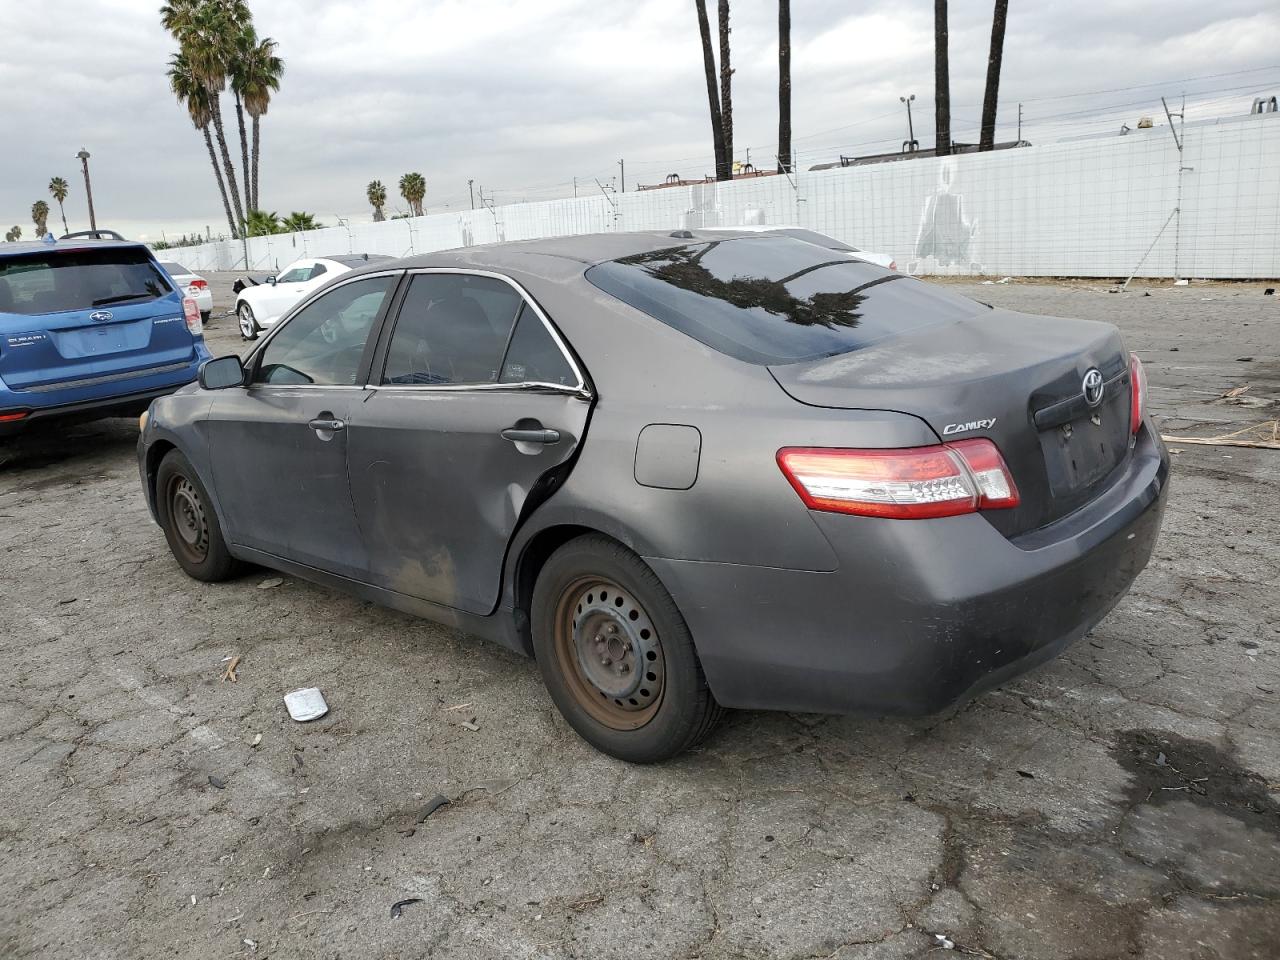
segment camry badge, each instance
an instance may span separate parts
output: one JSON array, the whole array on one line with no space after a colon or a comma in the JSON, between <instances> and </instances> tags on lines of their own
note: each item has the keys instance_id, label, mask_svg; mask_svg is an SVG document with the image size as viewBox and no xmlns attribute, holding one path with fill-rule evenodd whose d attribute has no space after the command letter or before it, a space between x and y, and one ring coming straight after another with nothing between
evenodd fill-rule
<instances>
[{"instance_id":1,"label":"camry badge","mask_svg":"<svg viewBox=\"0 0 1280 960\"><path fill-rule=\"evenodd\" d=\"M109 311L95 311L89 315L89 319L93 321L102 322L108 321L112 319L114 315Z\"/></svg>"},{"instance_id":2,"label":"camry badge","mask_svg":"<svg viewBox=\"0 0 1280 960\"><path fill-rule=\"evenodd\" d=\"M1099 405L1103 397L1104 389L1103 377L1097 368L1090 368L1083 377L1082 390L1085 400L1090 407L1095 407Z\"/></svg>"}]
</instances>

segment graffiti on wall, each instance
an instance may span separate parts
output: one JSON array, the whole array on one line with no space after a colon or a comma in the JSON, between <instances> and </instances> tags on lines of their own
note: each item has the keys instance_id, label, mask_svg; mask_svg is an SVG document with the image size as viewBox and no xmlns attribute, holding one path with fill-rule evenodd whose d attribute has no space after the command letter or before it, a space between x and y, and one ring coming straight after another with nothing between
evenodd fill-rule
<instances>
[{"instance_id":1,"label":"graffiti on wall","mask_svg":"<svg viewBox=\"0 0 1280 960\"><path fill-rule=\"evenodd\" d=\"M939 164L937 187L932 194L925 199L914 246L914 256L907 266L910 274L939 274L962 275L983 273L982 268L977 259L974 242L978 228L976 218L970 218L964 204L964 196L957 188L957 165L949 157Z\"/></svg>"}]
</instances>

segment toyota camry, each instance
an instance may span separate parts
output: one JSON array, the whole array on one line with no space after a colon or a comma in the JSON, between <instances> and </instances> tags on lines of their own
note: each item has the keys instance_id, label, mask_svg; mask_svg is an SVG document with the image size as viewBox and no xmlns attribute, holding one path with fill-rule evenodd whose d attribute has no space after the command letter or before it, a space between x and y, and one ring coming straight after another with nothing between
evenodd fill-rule
<instances>
[{"instance_id":1,"label":"toyota camry","mask_svg":"<svg viewBox=\"0 0 1280 960\"><path fill-rule=\"evenodd\" d=\"M1149 560L1161 524L1169 460L1146 416L1143 366L1107 323L1018 315L782 233L614 233L476 247L360 266L307 295L248 354L207 361L196 384L152 403L139 440L140 473L151 510L181 568L202 581L228 580L247 562L274 568L483 636L533 657L565 721L595 747L631 762L661 761L699 742L725 708L921 714L940 710L1052 658L1106 617Z\"/></svg>"}]
</instances>

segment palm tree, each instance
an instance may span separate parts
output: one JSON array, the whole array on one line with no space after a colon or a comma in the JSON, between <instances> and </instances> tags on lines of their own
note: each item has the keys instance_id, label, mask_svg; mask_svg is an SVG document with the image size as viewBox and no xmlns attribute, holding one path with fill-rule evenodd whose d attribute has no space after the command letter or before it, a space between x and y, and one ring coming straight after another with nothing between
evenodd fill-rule
<instances>
[{"instance_id":1,"label":"palm tree","mask_svg":"<svg viewBox=\"0 0 1280 960\"><path fill-rule=\"evenodd\" d=\"M728 176L721 179L732 179L733 151L733 134L731 80L733 71L730 64L730 51L729 0L719 0L718 11L720 68L721 114L726 162L729 168Z\"/></svg>"},{"instance_id":2,"label":"palm tree","mask_svg":"<svg viewBox=\"0 0 1280 960\"><path fill-rule=\"evenodd\" d=\"M314 214L301 211L294 211L281 221L282 232L296 232L323 228L323 224L316 222Z\"/></svg>"},{"instance_id":3,"label":"palm tree","mask_svg":"<svg viewBox=\"0 0 1280 960\"><path fill-rule=\"evenodd\" d=\"M779 0L778 29L779 40L778 53L779 68L778 75L779 121L777 151L778 173L791 173L791 89L790 66L790 0Z\"/></svg>"},{"instance_id":4,"label":"palm tree","mask_svg":"<svg viewBox=\"0 0 1280 960\"><path fill-rule=\"evenodd\" d=\"M246 192L249 206L256 209L259 205L259 168L260 118L267 113L272 94L278 91L284 70L283 60L275 54L278 44L270 38L257 39L252 27L248 26L243 32L240 39L250 41L239 50L232 74L232 84L252 120L251 177L246 173Z\"/></svg>"},{"instance_id":5,"label":"palm tree","mask_svg":"<svg viewBox=\"0 0 1280 960\"><path fill-rule=\"evenodd\" d=\"M381 222L385 220L383 209L387 199L387 192L385 187L378 179L369 183L366 189L366 197L374 211L373 216L374 222Z\"/></svg>"},{"instance_id":6,"label":"palm tree","mask_svg":"<svg viewBox=\"0 0 1280 960\"><path fill-rule=\"evenodd\" d=\"M715 161L716 175L717 179L729 179L731 175L731 164L727 163L719 95L716 79L716 68L714 52L711 41L709 22L706 10L705 0L695 0L701 38Z\"/></svg>"},{"instance_id":7,"label":"palm tree","mask_svg":"<svg viewBox=\"0 0 1280 960\"><path fill-rule=\"evenodd\" d=\"M399 187L401 194L409 205L413 216L423 216L423 208L422 204L426 191L426 185L424 177L420 173L412 172L404 175L400 178Z\"/></svg>"},{"instance_id":8,"label":"palm tree","mask_svg":"<svg viewBox=\"0 0 1280 960\"><path fill-rule=\"evenodd\" d=\"M998 102L999 81L1002 63L1002 56L1007 17L1008 0L995 0L989 58L980 135L980 151L993 150Z\"/></svg>"},{"instance_id":9,"label":"palm tree","mask_svg":"<svg viewBox=\"0 0 1280 960\"><path fill-rule=\"evenodd\" d=\"M935 126L936 130L935 155L940 156L950 155L951 150L949 85L947 0L935 0Z\"/></svg>"},{"instance_id":10,"label":"palm tree","mask_svg":"<svg viewBox=\"0 0 1280 960\"><path fill-rule=\"evenodd\" d=\"M247 237L264 236L282 232L281 220L275 211L269 212L257 209L250 209L245 226Z\"/></svg>"},{"instance_id":11,"label":"palm tree","mask_svg":"<svg viewBox=\"0 0 1280 960\"><path fill-rule=\"evenodd\" d=\"M223 163L223 169L237 223L244 221L244 208L226 141L221 112L220 96L226 86L229 66L235 59L236 42L241 26L252 19L245 0L171 0L160 9L162 24L177 40L194 74L205 87L208 97L209 114Z\"/></svg>"},{"instance_id":12,"label":"palm tree","mask_svg":"<svg viewBox=\"0 0 1280 960\"><path fill-rule=\"evenodd\" d=\"M64 225L64 234L69 232L69 228L65 217L64 202L68 195L69 189L67 181L61 177L53 177L49 184L49 191L59 206L61 218Z\"/></svg>"},{"instance_id":13,"label":"palm tree","mask_svg":"<svg viewBox=\"0 0 1280 960\"><path fill-rule=\"evenodd\" d=\"M15 225L5 233L5 238L7 242L15 242L21 239L21 226Z\"/></svg>"},{"instance_id":14,"label":"palm tree","mask_svg":"<svg viewBox=\"0 0 1280 960\"><path fill-rule=\"evenodd\" d=\"M211 119L208 92L202 81L198 78L185 55L180 53L171 56L168 73L171 89L180 103L186 106L192 123L203 135L223 203L232 238L238 240L237 222L231 207L225 182L219 165L210 130Z\"/></svg>"},{"instance_id":15,"label":"palm tree","mask_svg":"<svg viewBox=\"0 0 1280 960\"><path fill-rule=\"evenodd\" d=\"M36 229L36 234L37 238L42 237L46 234L47 230L46 224L50 209L47 203L42 200L38 200L32 206L31 211L32 219Z\"/></svg>"}]
</instances>

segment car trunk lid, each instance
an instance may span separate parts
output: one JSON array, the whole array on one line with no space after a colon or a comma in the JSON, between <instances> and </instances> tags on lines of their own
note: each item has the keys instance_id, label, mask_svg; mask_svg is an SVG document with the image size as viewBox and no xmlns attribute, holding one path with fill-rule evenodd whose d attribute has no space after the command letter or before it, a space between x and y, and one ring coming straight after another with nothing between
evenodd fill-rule
<instances>
[{"instance_id":1,"label":"car trunk lid","mask_svg":"<svg viewBox=\"0 0 1280 960\"><path fill-rule=\"evenodd\" d=\"M1019 489L1022 503L1014 509L987 512L992 523L1008 536L1034 529L1069 513L1099 494L1129 451L1129 378L1127 353L1116 328L1090 321L1028 316L1000 310L985 310L971 318L917 329L901 336L887 338L862 349L822 359L768 367L783 390L803 404L836 409L890 409L924 419L942 440L988 437L999 447ZM1095 368L1103 378L1101 401L1092 407L1082 394L1085 375Z\"/></svg>"}]
</instances>

